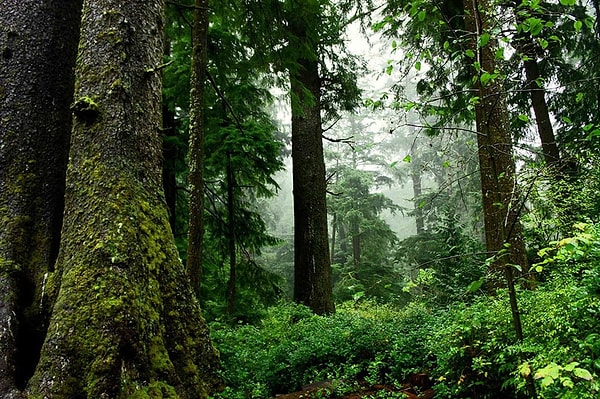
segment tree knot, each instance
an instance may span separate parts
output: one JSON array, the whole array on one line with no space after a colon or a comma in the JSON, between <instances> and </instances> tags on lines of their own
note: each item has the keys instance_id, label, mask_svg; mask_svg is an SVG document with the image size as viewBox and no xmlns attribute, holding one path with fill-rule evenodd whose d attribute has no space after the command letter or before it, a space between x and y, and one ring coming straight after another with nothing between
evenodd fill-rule
<instances>
[{"instance_id":1,"label":"tree knot","mask_svg":"<svg viewBox=\"0 0 600 399\"><path fill-rule=\"evenodd\" d=\"M90 124L94 122L99 114L99 109L98 105L95 101L88 97L81 97L70 107L75 116L83 121L88 124Z\"/></svg>"}]
</instances>

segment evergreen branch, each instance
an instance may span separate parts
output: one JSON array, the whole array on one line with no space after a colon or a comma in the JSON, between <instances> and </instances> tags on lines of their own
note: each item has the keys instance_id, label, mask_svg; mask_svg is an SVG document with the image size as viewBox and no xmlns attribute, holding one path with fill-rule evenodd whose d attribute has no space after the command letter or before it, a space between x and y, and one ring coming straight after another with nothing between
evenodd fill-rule
<instances>
[{"instance_id":1,"label":"evergreen branch","mask_svg":"<svg viewBox=\"0 0 600 399\"><path fill-rule=\"evenodd\" d=\"M346 138L336 139L328 137L324 135L321 136L326 140L330 142L334 142L335 143L340 142L349 144L353 143L352 138L353 140L354 136L351 136Z\"/></svg>"},{"instance_id":2,"label":"evergreen branch","mask_svg":"<svg viewBox=\"0 0 600 399\"><path fill-rule=\"evenodd\" d=\"M450 259L467 257L485 255L493 255L497 253L497 251L483 251L479 252L475 252L464 254L459 254L435 259L422 263L416 265L417 268L421 268L424 266L441 261L450 260Z\"/></svg>"},{"instance_id":3,"label":"evergreen branch","mask_svg":"<svg viewBox=\"0 0 600 399\"><path fill-rule=\"evenodd\" d=\"M206 75L208 79L216 93L223 102L233 118L235 122L238 129L242 135L246 135L244 129L239 118L235 112L232 106L225 96L208 70L206 70Z\"/></svg>"},{"instance_id":4,"label":"evergreen branch","mask_svg":"<svg viewBox=\"0 0 600 399\"><path fill-rule=\"evenodd\" d=\"M339 121L341 118L342 117L337 117L337 119L328 127L322 130L322 133L328 132L327 131L332 129Z\"/></svg>"},{"instance_id":5,"label":"evergreen branch","mask_svg":"<svg viewBox=\"0 0 600 399\"><path fill-rule=\"evenodd\" d=\"M144 71L149 74L157 72L171 65L174 61L175 60L170 60L170 61L153 68L149 68Z\"/></svg>"},{"instance_id":6,"label":"evergreen branch","mask_svg":"<svg viewBox=\"0 0 600 399\"><path fill-rule=\"evenodd\" d=\"M407 123L402 126L406 126L418 128L425 128L437 130L452 130L463 131L471 133L482 134L472 129L470 129L451 126L451 127L440 126L424 125L411 123Z\"/></svg>"},{"instance_id":7,"label":"evergreen branch","mask_svg":"<svg viewBox=\"0 0 600 399\"><path fill-rule=\"evenodd\" d=\"M179 8L197 10L206 10L210 11L211 9L208 7L202 7L194 5L183 4L175 1L167 1L164 3L171 5L173 5Z\"/></svg>"},{"instance_id":8,"label":"evergreen branch","mask_svg":"<svg viewBox=\"0 0 600 399\"><path fill-rule=\"evenodd\" d=\"M369 9L361 13L358 13L353 16L344 22L341 26L342 29L344 29L348 26L354 22L358 20L362 20L379 9L383 8L386 4L383 4L376 7Z\"/></svg>"}]
</instances>

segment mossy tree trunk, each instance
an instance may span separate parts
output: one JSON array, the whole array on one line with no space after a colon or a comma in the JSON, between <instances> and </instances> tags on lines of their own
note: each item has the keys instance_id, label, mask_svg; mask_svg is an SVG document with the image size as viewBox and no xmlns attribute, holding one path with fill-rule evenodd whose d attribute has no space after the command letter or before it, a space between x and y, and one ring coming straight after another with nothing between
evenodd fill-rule
<instances>
[{"instance_id":1,"label":"mossy tree trunk","mask_svg":"<svg viewBox=\"0 0 600 399\"><path fill-rule=\"evenodd\" d=\"M310 307L315 313L322 314L335 312L333 299L331 269L328 245L325 168L323 154L321 110L320 106L321 86L317 57L317 45L306 21L314 21L318 16L318 9L311 9L310 4L298 4L298 11L289 22L291 34L300 45L312 50L313 54L304 54L290 72L292 104L292 143L295 244L294 277L294 300Z\"/></svg>"},{"instance_id":2,"label":"mossy tree trunk","mask_svg":"<svg viewBox=\"0 0 600 399\"><path fill-rule=\"evenodd\" d=\"M55 271L49 275L46 291L56 299L46 337L35 373L28 383L27 391L31 397L70 398L193 398L204 397L218 382L215 372L218 361L183 266L179 260L170 228L162 186L160 124L160 66L162 53L162 1L85 0L83 8L81 35L76 70L74 117L69 164L66 179L65 212L60 249Z\"/></svg>"},{"instance_id":3,"label":"mossy tree trunk","mask_svg":"<svg viewBox=\"0 0 600 399\"><path fill-rule=\"evenodd\" d=\"M77 49L81 4L81 0L3 0L0 7L0 261L0 398L16 397L33 373L48 324L52 298L44 295L45 283L54 266L59 246L63 211L64 185L71 128L71 113L69 109L73 91L73 68Z\"/></svg>"}]
</instances>

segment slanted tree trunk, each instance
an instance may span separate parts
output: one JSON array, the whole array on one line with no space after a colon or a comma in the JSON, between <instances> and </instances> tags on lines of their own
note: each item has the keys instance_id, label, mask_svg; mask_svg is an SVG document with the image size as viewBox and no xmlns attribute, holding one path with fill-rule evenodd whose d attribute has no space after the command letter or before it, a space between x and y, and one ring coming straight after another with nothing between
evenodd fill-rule
<instances>
[{"instance_id":1,"label":"slanted tree trunk","mask_svg":"<svg viewBox=\"0 0 600 399\"><path fill-rule=\"evenodd\" d=\"M161 180L160 102L160 65L162 54L162 4L161 0L126 2L115 0L85 0L84 5L76 75L73 131L69 165L66 178L65 217L56 269L48 278L46 292L57 297L37 368L27 386L30 396L58 398L203 397L219 382L215 372L218 360L210 341L207 328L177 253L169 224Z\"/></svg>"},{"instance_id":2,"label":"slanted tree trunk","mask_svg":"<svg viewBox=\"0 0 600 399\"><path fill-rule=\"evenodd\" d=\"M187 273L197 297L200 293L202 273L202 254L204 231L204 143L205 121L205 88L207 61L208 9L208 0L195 0L194 25L192 36L193 46L190 85L190 118L189 169L190 203L187 262Z\"/></svg>"},{"instance_id":3,"label":"slanted tree trunk","mask_svg":"<svg viewBox=\"0 0 600 399\"><path fill-rule=\"evenodd\" d=\"M523 64L526 77L525 89L529 91L532 107L535 117L542 148L543 157L547 165L552 166L558 166L560 162L560 153L556 141L545 96L545 91L539 80L541 76L534 40L527 32L518 32L515 42L515 47L520 54L524 57ZM522 22L523 17L519 17L516 9L517 5L513 5L517 22Z\"/></svg>"},{"instance_id":4,"label":"slanted tree trunk","mask_svg":"<svg viewBox=\"0 0 600 399\"><path fill-rule=\"evenodd\" d=\"M315 58L310 59L306 56L298 60L298 64L290 73L292 100L292 144L295 242L294 301L308 305L315 313L322 314L334 312L331 266L328 251L325 167L323 155L322 130L322 123L320 111L320 80L316 55L316 43L310 41L306 23L300 14L289 22L291 32L299 43L303 43L314 50Z\"/></svg>"},{"instance_id":5,"label":"slanted tree trunk","mask_svg":"<svg viewBox=\"0 0 600 399\"><path fill-rule=\"evenodd\" d=\"M81 0L2 0L0 8L0 398L17 397L18 391L22 390L35 369L48 324L53 299L44 294L48 275L52 273L58 252L62 220L66 170L71 129L71 113L69 109L73 92L73 69L77 49L81 4Z\"/></svg>"}]
</instances>

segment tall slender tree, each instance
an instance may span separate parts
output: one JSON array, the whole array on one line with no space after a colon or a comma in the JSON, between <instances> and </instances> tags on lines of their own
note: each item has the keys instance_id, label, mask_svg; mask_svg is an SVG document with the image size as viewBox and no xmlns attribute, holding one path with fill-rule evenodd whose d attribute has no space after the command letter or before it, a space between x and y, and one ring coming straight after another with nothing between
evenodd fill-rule
<instances>
[{"instance_id":1,"label":"tall slender tree","mask_svg":"<svg viewBox=\"0 0 600 399\"><path fill-rule=\"evenodd\" d=\"M205 110L206 105L204 99L207 63L207 43L209 19L208 6L208 0L195 0L194 23L192 34L192 54L190 84L190 92L189 165L190 205L187 259L187 272L194 290L199 296L202 272L202 245L204 233L204 176L203 172L204 164Z\"/></svg>"},{"instance_id":2,"label":"tall slender tree","mask_svg":"<svg viewBox=\"0 0 600 399\"><path fill-rule=\"evenodd\" d=\"M46 290L48 278L52 274L59 247L65 185L64 180L67 165L71 120L70 106L74 84L72 71L77 49L81 4L81 0L61 1L48 0L22 1L2 0L0 15L0 164L0 398L16 397L17 391L23 389L34 371L47 327L53 298L49 298Z\"/></svg>"},{"instance_id":3,"label":"tall slender tree","mask_svg":"<svg viewBox=\"0 0 600 399\"><path fill-rule=\"evenodd\" d=\"M281 2L269 2L253 1L245 3L245 17L249 29L243 32L249 36L256 47L256 60L270 66L278 73L279 81L288 81L292 112L292 150L294 181L294 216L295 268L294 296L296 301L306 304L318 313L329 313L334 311L331 282L331 268L328 250L327 221L325 191L325 173L322 138L324 118L335 116L338 109L350 109L356 105L359 94L356 84L356 61L350 57L345 56L342 34L344 22L354 2L344 2L336 3L324 0L288 0Z\"/></svg>"},{"instance_id":4,"label":"tall slender tree","mask_svg":"<svg viewBox=\"0 0 600 399\"><path fill-rule=\"evenodd\" d=\"M520 200L516 181L512 139L509 129L509 116L500 79L494 77L497 73L495 57L496 39L489 39L486 44L482 42L482 37L489 37L493 22L491 14L480 11L492 5L485 0L464 0L465 27L470 36L470 48L476 55L477 68L473 72L476 77L475 87L477 99L475 103L475 118L476 124L486 243L487 250L496 253L507 250L505 244L509 244L508 256L503 256L499 262L493 262L502 270L506 264L517 265L524 269L528 266L521 232L521 225L519 220Z\"/></svg>"}]
</instances>

